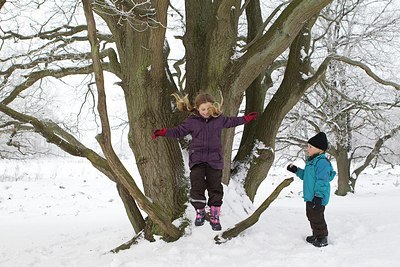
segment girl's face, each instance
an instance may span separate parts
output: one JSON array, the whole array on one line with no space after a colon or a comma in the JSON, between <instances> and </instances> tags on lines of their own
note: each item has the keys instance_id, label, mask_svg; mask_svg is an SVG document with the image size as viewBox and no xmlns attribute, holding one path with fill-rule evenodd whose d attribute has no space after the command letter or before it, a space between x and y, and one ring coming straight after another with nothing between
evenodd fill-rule
<instances>
[{"instance_id":1,"label":"girl's face","mask_svg":"<svg viewBox=\"0 0 400 267\"><path fill-rule=\"evenodd\" d=\"M307 152L310 157L314 155L319 154L323 151L322 150L313 146L309 144L307 144Z\"/></svg>"},{"instance_id":2,"label":"girl's face","mask_svg":"<svg viewBox=\"0 0 400 267\"><path fill-rule=\"evenodd\" d=\"M208 102L201 104L200 105L197 110L198 110L199 114L203 117L205 118L209 118L210 116L209 109L212 105L212 103Z\"/></svg>"}]
</instances>

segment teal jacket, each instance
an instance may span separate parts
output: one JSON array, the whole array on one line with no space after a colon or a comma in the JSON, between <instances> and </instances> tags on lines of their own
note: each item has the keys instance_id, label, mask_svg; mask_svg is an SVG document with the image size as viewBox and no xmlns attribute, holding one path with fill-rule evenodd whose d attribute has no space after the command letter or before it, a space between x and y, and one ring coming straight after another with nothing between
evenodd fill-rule
<instances>
[{"instance_id":1,"label":"teal jacket","mask_svg":"<svg viewBox=\"0 0 400 267\"><path fill-rule=\"evenodd\" d=\"M332 181L336 174L329 160L327 159L325 154L321 154L314 157L307 158L305 169L298 168L296 174L303 182L303 195L304 201L312 201L315 195L322 198L322 205L326 206L328 204L330 195L330 181Z\"/></svg>"}]
</instances>

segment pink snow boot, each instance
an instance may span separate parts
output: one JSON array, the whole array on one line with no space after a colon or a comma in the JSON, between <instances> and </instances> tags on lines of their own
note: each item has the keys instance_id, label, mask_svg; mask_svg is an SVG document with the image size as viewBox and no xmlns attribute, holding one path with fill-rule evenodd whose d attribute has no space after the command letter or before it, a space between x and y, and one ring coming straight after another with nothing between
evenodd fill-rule
<instances>
[{"instance_id":1,"label":"pink snow boot","mask_svg":"<svg viewBox=\"0 0 400 267\"><path fill-rule=\"evenodd\" d=\"M210 224L212 228L212 230L216 231L220 231L222 228L220 222L220 213L221 207L219 206L211 206L210 209Z\"/></svg>"},{"instance_id":2,"label":"pink snow boot","mask_svg":"<svg viewBox=\"0 0 400 267\"><path fill-rule=\"evenodd\" d=\"M196 209L196 215L195 222L195 226L200 226L204 224L205 220L205 208L201 208L203 209Z\"/></svg>"}]
</instances>

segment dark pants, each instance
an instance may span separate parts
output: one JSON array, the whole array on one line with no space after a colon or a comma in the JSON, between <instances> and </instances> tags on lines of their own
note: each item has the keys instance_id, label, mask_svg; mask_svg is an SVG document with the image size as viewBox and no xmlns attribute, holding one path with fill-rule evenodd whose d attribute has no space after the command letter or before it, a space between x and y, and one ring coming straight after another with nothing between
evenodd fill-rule
<instances>
[{"instance_id":1,"label":"dark pants","mask_svg":"<svg viewBox=\"0 0 400 267\"><path fill-rule=\"evenodd\" d=\"M202 163L192 167L190 174L191 187L190 192L191 203L195 209L200 209L204 208L207 202L205 195L205 190L209 191L208 192L208 206L222 206L223 191L223 187L221 183L222 179L222 170L214 169L206 163Z\"/></svg>"},{"instance_id":2,"label":"dark pants","mask_svg":"<svg viewBox=\"0 0 400 267\"><path fill-rule=\"evenodd\" d=\"M314 236L318 238L320 238L328 236L328 231L326 222L324 218L324 216L325 206L321 206L320 208L315 210L311 207L313 206L312 202L306 202L306 214L309 221Z\"/></svg>"}]
</instances>

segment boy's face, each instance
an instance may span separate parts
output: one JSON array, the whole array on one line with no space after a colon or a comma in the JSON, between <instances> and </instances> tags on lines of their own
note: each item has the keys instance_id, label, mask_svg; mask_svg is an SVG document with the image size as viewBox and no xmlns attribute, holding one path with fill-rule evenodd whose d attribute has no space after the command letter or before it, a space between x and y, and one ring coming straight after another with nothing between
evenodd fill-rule
<instances>
[{"instance_id":1,"label":"boy's face","mask_svg":"<svg viewBox=\"0 0 400 267\"><path fill-rule=\"evenodd\" d=\"M213 104L209 102L205 102L207 103L200 104L199 108L197 109L200 115L205 118L209 118L210 116L209 109L212 105Z\"/></svg>"},{"instance_id":2,"label":"boy's face","mask_svg":"<svg viewBox=\"0 0 400 267\"><path fill-rule=\"evenodd\" d=\"M307 152L309 156L313 156L314 155L319 154L323 151L322 150L313 146L309 144L307 144Z\"/></svg>"}]
</instances>

